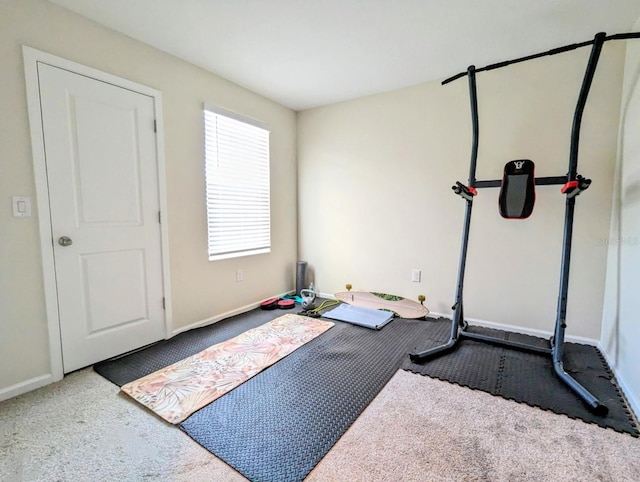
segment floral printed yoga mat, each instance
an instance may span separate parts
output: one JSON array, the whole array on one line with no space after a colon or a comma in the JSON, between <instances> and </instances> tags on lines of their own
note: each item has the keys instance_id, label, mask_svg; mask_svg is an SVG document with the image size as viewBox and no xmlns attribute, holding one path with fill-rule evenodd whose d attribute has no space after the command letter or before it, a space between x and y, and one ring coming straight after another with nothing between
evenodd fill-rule
<instances>
[{"instance_id":1,"label":"floral printed yoga mat","mask_svg":"<svg viewBox=\"0 0 640 482\"><path fill-rule=\"evenodd\" d=\"M122 386L121 390L148 408L167 421L174 424L180 423L192 414L243 383L332 327L334 323L319 319L292 314L286 314L260 326L249 330L234 338L212 346L192 356Z\"/></svg>"}]
</instances>

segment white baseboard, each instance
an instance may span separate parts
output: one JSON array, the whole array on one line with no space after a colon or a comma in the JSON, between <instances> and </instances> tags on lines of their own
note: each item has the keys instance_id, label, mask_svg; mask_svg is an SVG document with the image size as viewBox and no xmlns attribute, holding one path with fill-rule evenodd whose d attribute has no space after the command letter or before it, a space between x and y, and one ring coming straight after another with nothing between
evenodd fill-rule
<instances>
[{"instance_id":1,"label":"white baseboard","mask_svg":"<svg viewBox=\"0 0 640 482\"><path fill-rule=\"evenodd\" d=\"M605 358L615 377L618 385L622 391L631 409L638 419L640 416L640 401L635 397L624 379L617 371L614 361L609 355L602 344L598 344L598 348Z\"/></svg>"},{"instance_id":2,"label":"white baseboard","mask_svg":"<svg viewBox=\"0 0 640 482\"><path fill-rule=\"evenodd\" d=\"M45 374L18 383L4 388L0 388L0 402L23 394L35 390L44 386L60 380L61 378L56 379L52 374ZM196 322L184 327L177 329L172 332L172 336L196 328L209 325L226 318L252 310L260 306L262 300L222 314ZM281 297L293 293L293 291L275 295L275 297Z\"/></svg>"},{"instance_id":3,"label":"white baseboard","mask_svg":"<svg viewBox=\"0 0 640 482\"><path fill-rule=\"evenodd\" d=\"M230 317L247 312L259 307L263 300L258 301L233 310L202 320L193 323L183 327L173 330L172 336L197 328L204 327ZM290 291L276 295L272 296L278 298L294 293Z\"/></svg>"},{"instance_id":4,"label":"white baseboard","mask_svg":"<svg viewBox=\"0 0 640 482\"><path fill-rule=\"evenodd\" d=\"M505 324L472 318L465 318L471 325L475 325L512 332L524 334L544 338L549 338L554 335L552 331L534 329L513 325ZM565 341L590 345L595 346L599 346L599 341L591 338L569 335L565 335ZM429 316L436 317L444 317L452 320L452 314L446 314L430 312Z\"/></svg>"},{"instance_id":5,"label":"white baseboard","mask_svg":"<svg viewBox=\"0 0 640 482\"><path fill-rule=\"evenodd\" d=\"M52 374L47 374L32 378L4 388L0 389L0 402L23 394L34 390L59 380L55 380Z\"/></svg>"},{"instance_id":6,"label":"white baseboard","mask_svg":"<svg viewBox=\"0 0 640 482\"><path fill-rule=\"evenodd\" d=\"M545 338L549 338L553 335L552 331L541 330L537 329L532 329L519 326L505 324L472 318L464 318L471 324L496 329L529 335ZM594 346L599 346L599 340L578 336L566 335L565 340L569 342L579 343ZM435 317L442 317L452 319L453 314L446 314L434 312L430 312L428 316ZM330 294L322 293L318 295L323 298L335 299L335 294Z\"/></svg>"},{"instance_id":7,"label":"white baseboard","mask_svg":"<svg viewBox=\"0 0 640 482\"><path fill-rule=\"evenodd\" d=\"M337 299L336 298L334 293L317 293L317 296L321 298L333 300Z\"/></svg>"}]
</instances>

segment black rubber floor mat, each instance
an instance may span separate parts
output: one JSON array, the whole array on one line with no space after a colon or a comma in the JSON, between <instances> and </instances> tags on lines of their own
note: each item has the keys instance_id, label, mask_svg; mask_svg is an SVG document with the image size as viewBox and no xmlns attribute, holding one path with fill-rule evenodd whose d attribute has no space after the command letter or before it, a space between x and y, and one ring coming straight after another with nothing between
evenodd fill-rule
<instances>
[{"instance_id":1,"label":"black rubber floor mat","mask_svg":"<svg viewBox=\"0 0 640 482\"><path fill-rule=\"evenodd\" d=\"M408 370L479 389L629 433L638 434L624 402L611 382L611 374L597 351L590 346L567 344L566 369L610 407L610 414L606 419L596 420L573 394L553 376L547 357L509 350L468 340L463 341L456 351L422 365L411 364L407 355L418 344L420 349L439 344L448 337L451 322L447 320L414 320L396 319L381 330L376 331L337 321L334 327L237 388L194 414L179 426L197 442L253 481L302 481L368 405L400 367ZM286 313L282 310L266 311L258 309L175 337L126 356L95 365L96 371L118 385L129 382ZM516 338L524 335L488 330L493 335Z\"/></svg>"},{"instance_id":2,"label":"black rubber floor mat","mask_svg":"<svg viewBox=\"0 0 640 482\"><path fill-rule=\"evenodd\" d=\"M228 318L207 326L181 333L170 339L162 341L135 352L120 357L95 364L93 368L99 374L119 386L120 386L147 375L197 353L211 346L239 335L250 329L261 325L288 312L283 310L267 311L257 309L247 313Z\"/></svg>"},{"instance_id":3,"label":"black rubber floor mat","mask_svg":"<svg viewBox=\"0 0 640 482\"><path fill-rule=\"evenodd\" d=\"M237 388L189 417L179 426L194 440L253 481L294 481L303 480L374 398L399 368L416 340L430 337L431 321L398 319L378 331L336 321L335 326ZM277 317L286 312L279 310L271 311L255 310L209 326L181 334L137 352L95 365L94 370L119 386L141 377Z\"/></svg>"},{"instance_id":4,"label":"black rubber floor mat","mask_svg":"<svg viewBox=\"0 0 640 482\"><path fill-rule=\"evenodd\" d=\"M452 352L448 352L418 365L405 358L401 367L406 370L468 387L575 418L639 437L640 433L605 361L598 349L592 346L572 343L565 343L564 367L566 371L609 408L609 414L605 417L594 415L574 392L555 375L550 356L501 347L464 338ZM440 344L448 339L450 332L451 320L441 319L434 322L431 336L423 338L416 348L423 350ZM519 342L548 346L548 341L540 338L481 327L471 327L470 331Z\"/></svg>"},{"instance_id":5,"label":"black rubber floor mat","mask_svg":"<svg viewBox=\"0 0 640 482\"><path fill-rule=\"evenodd\" d=\"M337 321L334 327L233 391L194 414L181 424L181 428L195 440L252 481L302 481L375 397L397 370L408 352L408 347L428 331L430 322L396 319L379 331L372 330Z\"/></svg>"}]
</instances>

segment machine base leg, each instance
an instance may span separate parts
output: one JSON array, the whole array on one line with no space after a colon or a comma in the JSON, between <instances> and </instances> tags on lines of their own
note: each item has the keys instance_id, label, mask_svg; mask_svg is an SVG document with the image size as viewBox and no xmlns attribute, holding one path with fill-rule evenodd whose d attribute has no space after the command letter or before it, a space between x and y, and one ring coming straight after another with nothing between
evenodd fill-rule
<instances>
[{"instance_id":1,"label":"machine base leg","mask_svg":"<svg viewBox=\"0 0 640 482\"><path fill-rule=\"evenodd\" d=\"M577 394L589 407L593 413L599 416L606 416L608 413L608 407L602 403L570 375L564 370L562 361L554 361L554 370L557 376Z\"/></svg>"},{"instance_id":2,"label":"machine base leg","mask_svg":"<svg viewBox=\"0 0 640 482\"><path fill-rule=\"evenodd\" d=\"M445 353L453 349L460 340L464 338L469 338L478 341L541 354L551 355L553 358L553 366L556 375L584 401L589 408L595 415L604 416L608 415L608 407L602 403L570 375L564 369L561 357L562 349L556 345L554 339L553 348L547 348L504 340L474 333L467 332L462 328L458 330L454 324L454 330L451 337L447 343L419 352L410 353L409 356L411 361L415 363L421 363L432 357Z\"/></svg>"},{"instance_id":3,"label":"machine base leg","mask_svg":"<svg viewBox=\"0 0 640 482\"><path fill-rule=\"evenodd\" d=\"M415 353L410 353L409 356L411 361L415 363L420 363L433 356L439 353L443 353L449 351L456 345L457 339L451 338L447 343L430 349Z\"/></svg>"}]
</instances>

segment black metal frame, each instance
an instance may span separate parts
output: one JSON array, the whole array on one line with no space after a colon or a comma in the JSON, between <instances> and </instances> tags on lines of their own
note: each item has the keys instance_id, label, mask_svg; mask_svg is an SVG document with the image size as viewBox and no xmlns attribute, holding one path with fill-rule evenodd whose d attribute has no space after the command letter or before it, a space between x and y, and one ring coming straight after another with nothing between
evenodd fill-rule
<instances>
[{"instance_id":1,"label":"black metal frame","mask_svg":"<svg viewBox=\"0 0 640 482\"><path fill-rule=\"evenodd\" d=\"M592 41L565 47L528 57L493 65L481 69L488 70L544 55L551 55L587 45L593 45L574 114L572 130L568 173L564 176L534 178L537 185L564 185L563 191L566 195L563 244L557 313L554 334L550 341L550 347L542 347L497 338L467 331L467 323L464 319L463 292L465 270L473 200L478 188L501 187L501 180L491 180L477 181L475 177L477 160L479 130L476 81L476 74L480 69L476 70L475 66L470 66L467 72L446 80L443 84L456 78L468 75L472 125L472 144L468 186L459 183L452 189L466 201L466 212L464 221L460 256L450 338L446 343L424 351L410 354L410 358L413 362L420 363L438 354L442 354L454 348L460 340L466 338L510 348L551 355L555 374L576 393L596 414L605 416L609 409L564 370L563 364L568 288L575 202L576 196L589 187L591 181L577 174L578 148L582 116L603 44L606 40L628 38L640 38L640 33L615 35L607 37L605 33L598 33Z\"/></svg>"},{"instance_id":2,"label":"black metal frame","mask_svg":"<svg viewBox=\"0 0 640 482\"><path fill-rule=\"evenodd\" d=\"M512 64L535 59L545 56L550 56L595 44L595 38L591 40L579 43L571 44L556 48L543 52L515 59L492 64L474 70L476 73L505 67ZM623 40L640 38L640 32L631 32L633 33L613 34L615 35L606 36L606 34L602 33L603 41L614 40ZM442 81L442 86L465 76L468 72L461 72Z\"/></svg>"}]
</instances>

